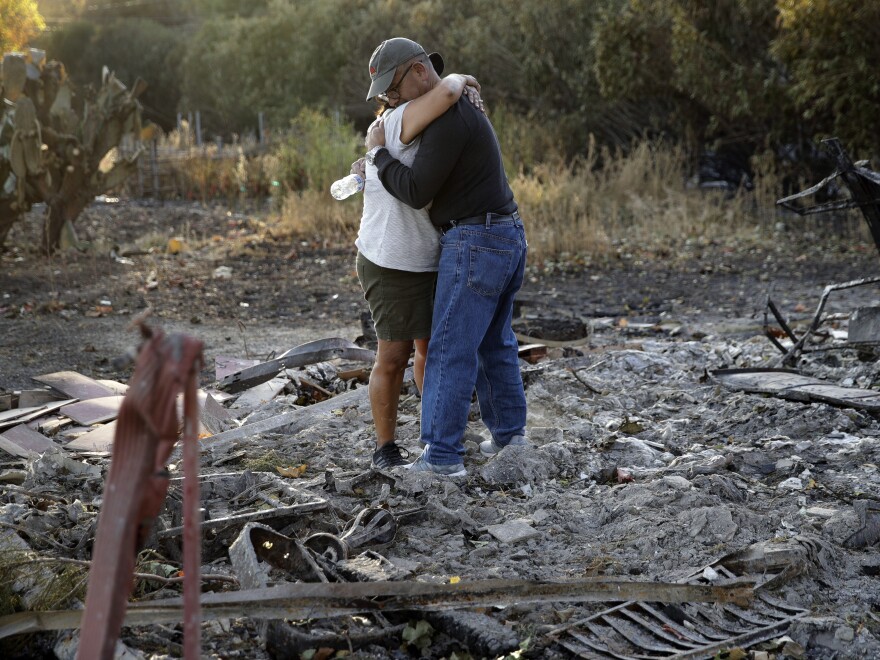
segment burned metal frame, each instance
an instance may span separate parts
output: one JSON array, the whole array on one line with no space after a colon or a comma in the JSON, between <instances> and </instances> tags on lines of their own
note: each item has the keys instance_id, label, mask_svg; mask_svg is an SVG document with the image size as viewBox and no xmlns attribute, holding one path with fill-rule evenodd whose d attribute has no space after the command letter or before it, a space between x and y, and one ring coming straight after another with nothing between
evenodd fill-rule
<instances>
[{"instance_id":1,"label":"burned metal frame","mask_svg":"<svg viewBox=\"0 0 880 660\"><path fill-rule=\"evenodd\" d=\"M857 208L861 211L871 233L876 248L880 253L880 174L853 162L837 138L830 138L822 141L823 146L835 162L836 168L832 174L808 189L778 200L777 205L803 216L838 210ZM825 305L832 292L880 282L880 277L868 277L842 283L829 285L825 287L815 314L806 332L798 339L768 294L764 314L764 332L773 345L783 353L781 364L792 367L806 350L806 346L821 324ZM828 188L837 177L841 179L850 193L851 199L836 201L805 207L796 202ZM773 315L783 332L793 343L788 349L775 337L768 322L768 311Z\"/></svg>"},{"instance_id":2,"label":"burned metal frame","mask_svg":"<svg viewBox=\"0 0 880 660\"><path fill-rule=\"evenodd\" d=\"M802 216L816 214L829 211L856 208L860 209L871 232L875 245L880 253L880 174L854 163L837 138L830 138L822 141L824 148L835 161L837 170L817 184L803 191L778 200L777 204ZM851 194L851 200L840 200L810 207L799 206L795 201L815 194L827 188L839 176Z\"/></svg>"},{"instance_id":3,"label":"burned metal frame","mask_svg":"<svg viewBox=\"0 0 880 660\"><path fill-rule=\"evenodd\" d=\"M822 317L829 297L833 292L871 284L880 283L880 276L874 276L826 286L823 291L816 311L808 328L801 337L798 338L768 294L764 314L764 333L775 347L783 353L782 364L786 366L793 366L802 354L807 352L806 347L812 335L816 333L822 322ZM768 320L768 311L773 315L782 330L792 343L791 347L787 348L775 337Z\"/></svg>"}]
</instances>

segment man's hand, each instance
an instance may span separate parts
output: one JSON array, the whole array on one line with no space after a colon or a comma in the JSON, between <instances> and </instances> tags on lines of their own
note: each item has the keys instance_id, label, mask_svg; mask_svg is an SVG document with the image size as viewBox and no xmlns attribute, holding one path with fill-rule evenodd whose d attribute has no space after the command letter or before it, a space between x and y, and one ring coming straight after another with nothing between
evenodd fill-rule
<instances>
[{"instance_id":1,"label":"man's hand","mask_svg":"<svg viewBox=\"0 0 880 660\"><path fill-rule=\"evenodd\" d=\"M377 146L385 146L385 138L384 123L381 117L373 122L368 129L365 144L367 151Z\"/></svg>"},{"instance_id":2,"label":"man's hand","mask_svg":"<svg viewBox=\"0 0 880 660\"><path fill-rule=\"evenodd\" d=\"M359 175L361 178L366 179L365 166L365 159L366 158L362 157L352 163L350 173Z\"/></svg>"}]
</instances>

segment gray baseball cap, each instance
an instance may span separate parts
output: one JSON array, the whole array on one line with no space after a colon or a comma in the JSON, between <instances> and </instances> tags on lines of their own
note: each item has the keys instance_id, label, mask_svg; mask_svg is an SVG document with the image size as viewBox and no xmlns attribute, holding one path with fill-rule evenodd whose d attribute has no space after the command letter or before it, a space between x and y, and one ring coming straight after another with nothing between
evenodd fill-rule
<instances>
[{"instance_id":1,"label":"gray baseball cap","mask_svg":"<svg viewBox=\"0 0 880 660\"><path fill-rule=\"evenodd\" d=\"M422 46L411 40L399 37L383 41L374 51L370 59L369 68L371 83L366 100L369 100L386 91L391 84L397 67L416 56L421 55L427 55L437 74L441 75L444 68L444 62L439 53L432 53L428 55Z\"/></svg>"}]
</instances>

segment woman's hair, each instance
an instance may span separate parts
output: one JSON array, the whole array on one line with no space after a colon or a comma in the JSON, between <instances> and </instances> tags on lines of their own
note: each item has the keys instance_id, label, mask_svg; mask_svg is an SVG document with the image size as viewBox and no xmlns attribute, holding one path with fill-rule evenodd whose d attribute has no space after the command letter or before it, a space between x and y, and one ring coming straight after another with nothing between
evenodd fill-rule
<instances>
[{"instance_id":1,"label":"woman's hair","mask_svg":"<svg viewBox=\"0 0 880 660\"><path fill-rule=\"evenodd\" d=\"M389 114L395 110L398 106L393 107L389 106L382 102L377 100L377 108L375 112L375 117L385 116L383 115Z\"/></svg>"}]
</instances>

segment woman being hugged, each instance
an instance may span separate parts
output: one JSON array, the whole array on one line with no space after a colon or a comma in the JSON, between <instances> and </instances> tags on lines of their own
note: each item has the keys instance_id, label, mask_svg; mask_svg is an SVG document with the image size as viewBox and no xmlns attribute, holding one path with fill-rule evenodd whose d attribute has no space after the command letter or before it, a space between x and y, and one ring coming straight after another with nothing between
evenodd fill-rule
<instances>
[{"instance_id":1,"label":"woman being hugged","mask_svg":"<svg viewBox=\"0 0 880 660\"><path fill-rule=\"evenodd\" d=\"M372 467L384 469L407 464L395 440L399 399L405 371L414 349L414 376L417 387L421 393L431 326L434 290L439 257L439 235L429 219L427 208L413 209L386 192L371 161L372 151L353 165L352 170L365 175L364 206L357 240L357 273L372 315L378 339L377 357L370 376L369 395L376 432L376 447L372 457ZM438 53L428 55L422 47L409 39L393 38L379 44L370 61L371 86L366 100L376 98L380 103L377 118L369 130L383 130L387 149L404 164L411 165L419 146L419 136L424 128L454 105L463 93L482 110L478 83L470 76L452 73L426 93L420 94L430 80L442 73L443 61Z\"/></svg>"}]
</instances>

